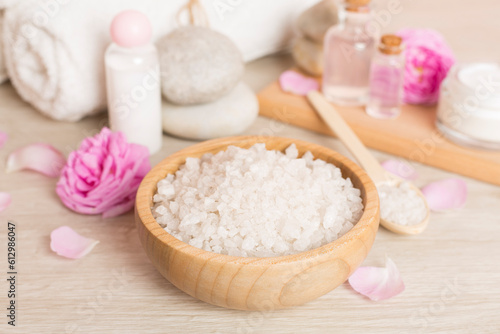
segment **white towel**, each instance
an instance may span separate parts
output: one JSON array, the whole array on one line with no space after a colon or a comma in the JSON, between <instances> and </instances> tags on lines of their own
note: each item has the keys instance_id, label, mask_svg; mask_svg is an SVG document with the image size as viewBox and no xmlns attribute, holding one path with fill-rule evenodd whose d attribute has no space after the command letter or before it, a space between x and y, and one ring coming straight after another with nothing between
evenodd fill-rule
<instances>
[{"instance_id":1,"label":"white towel","mask_svg":"<svg viewBox=\"0 0 500 334\"><path fill-rule=\"evenodd\" d=\"M10 7L23 0L0 0L0 8L2 9Z\"/></svg>"},{"instance_id":2,"label":"white towel","mask_svg":"<svg viewBox=\"0 0 500 334\"><path fill-rule=\"evenodd\" d=\"M176 27L175 13L187 0L171 0L167 1L149 0L17 0L16 4L5 10L3 40L6 46L4 53L9 76L20 96L46 115L59 120L76 121L85 116L104 110L106 106L105 102L104 51L111 41L109 35L109 26L113 17L123 9L136 9L146 14L152 22L155 40L167 33ZM286 46L292 35L292 24L299 13L319 0L202 0L212 28L225 34L235 42L242 52L246 61L275 52Z\"/></svg>"}]
</instances>

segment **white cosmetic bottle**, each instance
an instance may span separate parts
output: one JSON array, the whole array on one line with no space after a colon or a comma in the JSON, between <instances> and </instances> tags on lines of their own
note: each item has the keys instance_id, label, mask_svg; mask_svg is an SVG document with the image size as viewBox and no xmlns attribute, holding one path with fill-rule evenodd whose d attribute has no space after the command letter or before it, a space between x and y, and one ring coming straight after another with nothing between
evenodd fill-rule
<instances>
[{"instance_id":1,"label":"white cosmetic bottle","mask_svg":"<svg viewBox=\"0 0 500 334\"><path fill-rule=\"evenodd\" d=\"M161 102L161 93L159 75L159 63L157 49L151 42L152 29L148 18L142 13L132 10L127 10L120 13L113 19L110 30L113 43L107 48L105 56L107 95L110 130L123 132L129 142L144 145L149 149L150 154L157 153L162 145Z\"/></svg>"}]
</instances>

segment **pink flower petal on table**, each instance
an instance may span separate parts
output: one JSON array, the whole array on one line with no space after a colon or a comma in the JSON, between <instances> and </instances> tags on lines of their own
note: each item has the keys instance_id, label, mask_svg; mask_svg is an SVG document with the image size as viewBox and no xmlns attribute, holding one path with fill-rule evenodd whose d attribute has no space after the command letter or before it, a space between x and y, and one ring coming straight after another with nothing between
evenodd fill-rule
<instances>
[{"instance_id":1,"label":"pink flower petal on table","mask_svg":"<svg viewBox=\"0 0 500 334\"><path fill-rule=\"evenodd\" d=\"M450 178L434 182L424 186L421 190L423 194L426 198L430 209L434 211L442 211L460 208L464 206L467 198L467 185L465 181L457 178Z\"/></svg>"},{"instance_id":2,"label":"pink flower petal on table","mask_svg":"<svg viewBox=\"0 0 500 334\"><path fill-rule=\"evenodd\" d=\"M404 291L405 287L395 263L391 259L386 258L386 268L374 267L360 267L351 275L348 281L354 290L372 300L377 301L388 299L397 295Z\"/></svg>"},{"instance_id":3,"label":"pink flower petal on table","mask_svg":"<svg viewBox=\"0 0 500 334\"><path fill-rule=\"evenodd\" d=\"M2 148L8 138L8 136L5 132L1 131L0 132L0 148Z\"/></svg>"},{"instance_id":4,"label":"pink flower petal on table","mask_svg":"<svg viewBox=\"0 0 500 334\"><path fill-rule=\"evenodd\" d=\"M305 96L308 92L319 89L319 84L317 80L312 78L306 77L299 73L294 71L289 70L282 73L279 78L279 82L281 87L283 91L291 93L296 95Z\"/></svg>"},{"instance_id":5,"label":"pink flower petal on table","mask_svg":"<svg viewBox=\"0 0 500 334\"><path fill-rule=\"evenodd\" d=\"M1 212L7 208L11 203L12 199L11 200L11 196L9 193L1 192L0 193L0 212Z\"/></svg>"},{"instance_id":6,"label":"pink flower petal on table","mask_svg":"<svg viewBox=\"0 0 500 334\"><path fill-rule=\"evenodd\" d=\"M55 252L59 255L65 257L73 259L77 259L82 257L89 253L100 241L84 237L80 235L68 226L63 226L56 229L51 232L51 241L50 246L51 250Z\"/></svg>"},{"instance_id":7,"label":"pink flower petal on table","mask_svg":"<svg viewBox=\"0 0 500 334\"><path fill-rule=\"evenodd\" d=\"M50 145L41 143L37 143L22 147L23 148L18 149L10 154L7 161L7 173L28 169L36 171L50 177L59 177L62 168L65 164L66 160L60 151L59 151Z\"/></svg>"},{"instance_id":8,"label":"pink flower petal on table","mask_svg":"<svg viewBox=\"0 0 500 334\"><path fill-rule=\"evenodd\" d=\"M414 180L418 178L418 174L414 168L407 162L400 160L391 159L383 162L381 164L384 169L389 172L406 180Z\"/></svg>"}]
</instances>

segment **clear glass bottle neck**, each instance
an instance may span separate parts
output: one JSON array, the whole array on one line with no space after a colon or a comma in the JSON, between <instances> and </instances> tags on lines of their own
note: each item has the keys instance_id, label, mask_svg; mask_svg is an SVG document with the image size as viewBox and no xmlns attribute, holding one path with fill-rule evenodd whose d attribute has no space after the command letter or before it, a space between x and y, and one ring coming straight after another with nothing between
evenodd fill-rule
<instances>
[{"instance_id":1,"label":"clear glass bottle neck","mask_svg":"<svg viewBox=\"0 0 500 334\"><path fill-rule=\"evenodd\" d=\"M377 48L376 54L378 57L390 59L398 59L403 57L403 52L397 53L387 53L383 52L379 49Z\"/></svg>"},{"instance_id":2,"label":"clear glass bottle neck","mask_svg":"<svg viewBox=\"0 0 500 334\"><path fill-rule=\"evenodd\" d=\"M369 22L372 18L372 12L371 10L367 12L357 12L349 11L344 9L344 16L343 21L344 25L355 26L359 26L364 25Z\"/></svg>"}]
</instances>

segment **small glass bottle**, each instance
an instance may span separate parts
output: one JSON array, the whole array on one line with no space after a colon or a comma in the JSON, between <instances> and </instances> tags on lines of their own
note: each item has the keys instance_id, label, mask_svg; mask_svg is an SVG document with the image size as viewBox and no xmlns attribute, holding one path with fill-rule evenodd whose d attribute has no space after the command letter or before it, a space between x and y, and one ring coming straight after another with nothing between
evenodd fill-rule
<instances>
[{"instance_id":1,"label":"small glass bottle","mask_svg":"<svg viewBox=\"0 0 500 334\"><path fill-rule=\"evenodd\" d=\"M369 73L370 65L374 52L377 38L373 32L366 27L372 19L372 12L369 6L370 0L346 0L343 16L344 20L338 25L331 27L325 35L324 50L324 67L322 91L327 99L339 105L363 105L367 102L369 87Z\"/></svg>"},{"instance_id":2,"label":"small glass bottle","mask_svg":"<svg viewBox=\"0 0 500 334\"><path fill-rule=\"evenodd\" d=\"M158 53L156 47L151 43L152 29L148 18L142 13L132 10L127 10L118 14L112 21L110 30L113 43L107 49L105 55L106 78L109 120L111 130L123 132L129 142L144 145L149 149L149 153L153 154L160 150L162 143L161 96Z\"/></svg>"},{"instance_id":3,"label":"small glass bottle","mask_svg":"<svg viewBox=\"0 0 500 334\"><path fill-rule=\"evenodd\" d=\"M366 107L366 112L371 116L377 118L389 119L398 117L400 113L400 108L402 101L405 62L403 52L402 39L395 35L385 35L382 36L380 45L371 65L370 76L370 96L369 101Z\"/></svg>"}]
</instances>

